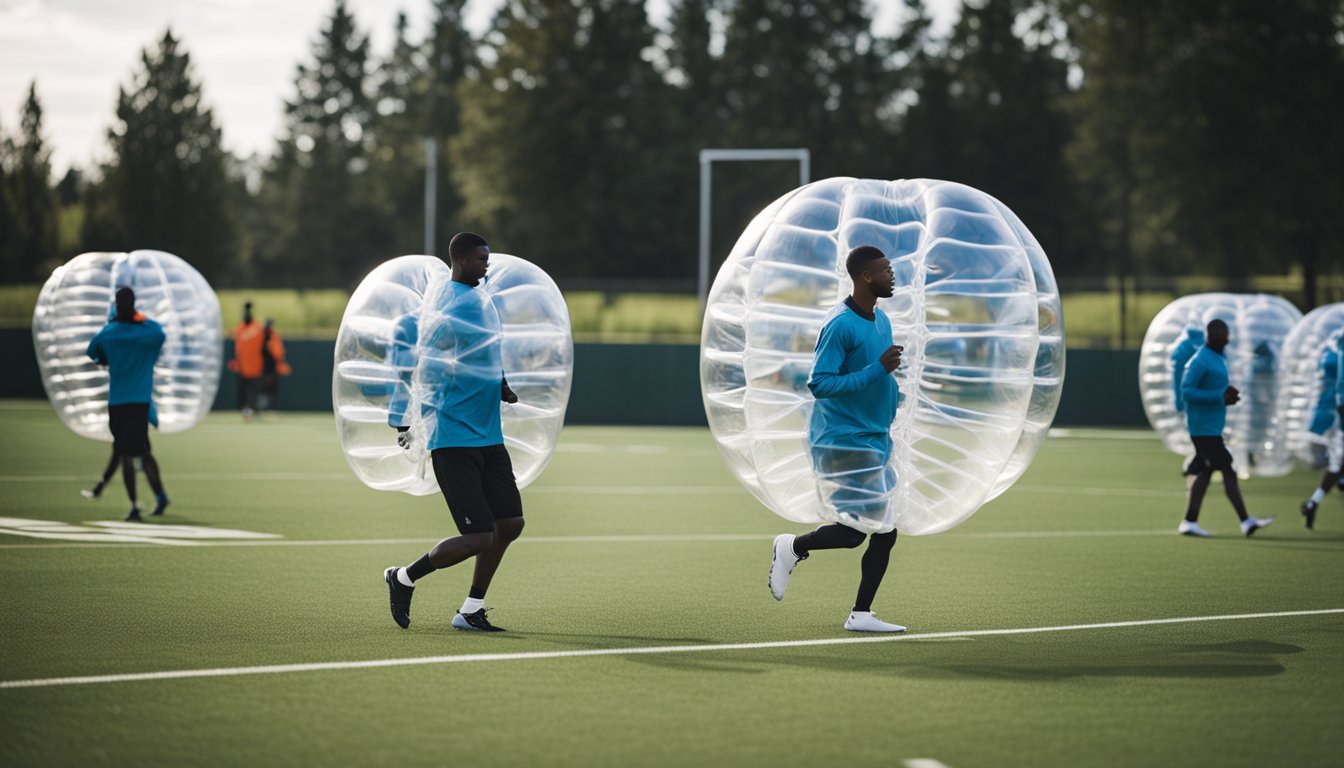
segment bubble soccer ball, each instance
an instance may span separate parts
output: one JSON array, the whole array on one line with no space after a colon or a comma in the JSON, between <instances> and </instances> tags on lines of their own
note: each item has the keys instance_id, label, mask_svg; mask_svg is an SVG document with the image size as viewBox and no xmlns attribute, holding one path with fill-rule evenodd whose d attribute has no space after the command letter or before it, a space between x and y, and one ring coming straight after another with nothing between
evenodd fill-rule
<instances>
[{"instance_id":1,"label":"bubble soccer ball","mask_svg":"<svg viewBox=\"0 0 1344 768\"><path fill-rule=\"evenodd\" d=\"M432 256L403 256L384 263L363 279L348 303L338 334L333 377L333 400L339 436L346 459L360 480L371 488L423 495L439 492L426 446L432 435L434 418L425 416L422 405L433 406L437 395L456 376L498 376L498 369L484 370L482 366L501 365L507 381L520 400L515 404L501 404L502 427L520 489L538 477L551 457L562 425L572 380L573 346L568 312L559 289L544 271L522 258L492 252L487 280L460 300L480 305L458 307L479 320L471 330L472 349L455 342L460 319L440 311L442 293L450 287L450 267ZM403 407L413 439L411 450L401 449L389 424L389 409ZM397 322L408 316L414 317L419 329L417 346L399 349L394 339Z\"/></svg>"},{"instance_id":2,"label":"bubble soccer ball","mask_svg":"<svg viewBox=\"0 0 1344 768\"><path fill-rule=\"evenodd\" d=\"M1212 319L1223 319L1229 327L1230 340L1224 352L1227 361L1230 385L1240 390L1240 403L1228 408L1224 436L1240 476L1281 476L1291 469L1291 461L1285 445L1276 441L1272 426L1285 337L1303 316L1293 305L1281 297L1262 294L1205 293L1183 297L1169 304L1154 318L1145 335L1140 355L1139 378L1141 397L1148 420L1170 451L1188 457L1195 453L1188 434L1183 406L1179 411L1173 367L1183 367L1203 341L1203 330Z\"/></svg>"},{"instance_id":3,"label":"bubble soccer ball","mask_svg":"<svg viewBox=\"0 0 1344 768\"><path fill-rule=\"evenodd\" d=\"M83 253L56 269L41 290L34 313L32 329L40 372L48 396L62 422L80 436L111 442L107 410L109 379L107 370L95 364L85 353L91 340L109 321L114 312L115 290L128 285L136 292L136 310L162 325L166 338L154 370L153 401L161 433L176 433L193 427L212 407L219 384L223 353L219 299L203 276L187 262L170 253L139 249L130 253Z\"/></svg>"},{"instance_id":4,"label":"bubble soccer ball","mask_svg":"<svg viewBox=\"0 0 1344 768\"><path fill-rule=\"evenodd\" d=\"M1343 459L1344 427L1337 416L1336 389L1339 359L1344 353L1344 303L1335 303L1312 310L1296 324L1283 343L1276 415L1274 444L1282 445L1305 466L1317 469L1327 465L1337 467Z\"/></svg>"},{"instance_id":5,"label":"bubble soccer ball","mask_svg":"<svg viewBox=\"0 0 1344 768\"><path fill-rule=\"evenodd\" d=\"M1020 220L997 199L962 184L931 180L886 181L833 178L806 185L775 201L751 222L717 275L706 306L701 349L701 390L711 431L731 471L758 500L783 518L801 523L838 522L865 532L938 533L968 519L985 501L1005 491L1029 466L1057 410L1064 373L1063 319L1057 287L1045 253ZM896 375L903 398L890 432L893 448L884 465L847 473L854 485L844 489L844 473L819 480L808 443L808 420L814 400L806 385L824 318L853 288L844 263L849 250L860 245L876 245L890 258L896 278L894 295L879 302L904 353ZM846 496L866 499L859 512L839 502Z\"/></svg>"}]
</instances>

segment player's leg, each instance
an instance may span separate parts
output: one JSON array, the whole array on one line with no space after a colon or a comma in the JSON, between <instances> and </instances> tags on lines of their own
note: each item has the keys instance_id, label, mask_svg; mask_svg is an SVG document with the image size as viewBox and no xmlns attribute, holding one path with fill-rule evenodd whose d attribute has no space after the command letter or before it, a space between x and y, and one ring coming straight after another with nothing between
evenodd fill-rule
<instances>
[{"instance_id":1,"label":"player's leg","mask_svg":"<svg viewBox=\"0 0 1344 768\"><path fill-rule=\"evenodd\" d=\"M107 464L103 472L99 481L90 489L82 489L81 493L85 498L96 499L100 498L102 492L115 474L121 463L120 458L114 446Z\"/></svg>"},{"instance_id":2,"label":"player's leg","mask_svg":"<svg viewBox=\"0 0 1344 768\"><path fill-rule=\"evenodd\" d=\"M1305 519L1305 524L1308 529L1313 529L1316 515L1319 505L1330 490L1344 481L1344 428L1333 429L1327 440L1327 466L1319 484L1308 500L1301 505L1301 513Z\"/></svg>"},{"instance_id":3,"label":"player's leg","mask_svg":"<svg viewBox=\"0 0 1344 768\"><path fill-rule=\"evenodd\" d=\"M771 592L776 600L782 600L793 570L797 564L808 557L812 550L841 549L857 548L863 542L865 535L857 530L838 524L827 524L803 535L783 534L776 537L773 544L772 564L769 572L768 583Z\"/></svg>"},{"instance_id":4,"label":"player's leg","mask_svg":"<svg viewBox=\"0 0 1344 768\"><path fill-rule=\"evenodd\" d=\"M156 503L151 515L158 516L163 515L170 502L162 484L159 465L152 453L152 448L147 445L142 461L147 480L156 498Z\"/></svg>"},{"instance_id":5,"label":"player's leg","mask_svg":"<svg viewBox=\"0 0 1344 768\"><path fill-rule=\"evenodd\" d=\"M1274 523L1275 517L1260 518L1249 516L1247 511L1233 464L1233 458L1220 437L1214 437L1205 447L1205 455L1210 467L1221 474L1226 495L1239 519L1242 532L1249 537L1258 530Z\"/></svg>"},{"instance_id":6,"label":"player's leg","mask_svg":"<svg viewBox=\"0 0 1344 768\"><path fill-rule=\"evenodd\" d=\"M493 539L494 523L481 481L481 473L484 463L477 448L441 448L432 451L431 458L436 479L456 525L461 535L440 541L425 555L405 567L390 567L384 570L384 579L389 588L392 617L401 628L409 626L409 609L415 583L436 570L451 567L486 550Z\"/></svg>"},{"instance_id":7,"label":"player's leg","mask_svg":"<svg viewBox=\"0 0 1344 768\"><path fill-rule=\"evenodd\" d=\"M1206 454L1208 446L1204 437L1191 437L1196 452L1195 457L1187 463L1185 471L1187 495L1187 506L1184 518L1178 526L1178 533L1182 535L1206 537L1213 535L1198 525L1198 518L1202 503L1213 473Z\"/></svg>"},{"instance_id":8,"label":"player's leg","mask_svg":"<svg viewBox=\"0 0 1344 768\"><path fill-rule=\"evenodd\" d=\"M489 623L485 616L484 598L509 545L521 535L524 525L522 505L510 458L505 447L500 445L480 449L484 460L482 483L495 525L490 545L476 557L471 588L468 595L453 622L453 626L464 629L500 630Z\"/></svg>"},{"instance_id":9,"label":"player's leg","mask_svg":"<svg viewBox=\"0 0 1344 768\"><path fill-rule=\"evenodd\" d=\"M846 629L852 631L903 632L906 627L882 621L875 616L871 606L888 567L891 551L897 539L897 531L869 536L869 543L861 562L861 577L854 606L845 624Z\"/></svg>"}]
</instances>

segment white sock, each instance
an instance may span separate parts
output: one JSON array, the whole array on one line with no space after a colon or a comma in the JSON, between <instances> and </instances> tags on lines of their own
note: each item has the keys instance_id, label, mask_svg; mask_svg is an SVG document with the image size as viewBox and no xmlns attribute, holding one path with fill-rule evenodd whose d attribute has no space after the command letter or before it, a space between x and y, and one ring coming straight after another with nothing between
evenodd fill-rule
<instances>
[{"instance_id":1,"label":"white sock","mask_svg":"<svg viewBox=\"0 0 1344 768\"><path fill-rule=\"evenodd\" d=\"M408 576L406 568L398 568L396 572L396 579L403 585L409 587L414 587L414 583Z\"/></svg>"},{"instance_id":2,"label":"white sock","mask_svg":"<svg viewBox=\"0 0 1344 768\"><path fill-rule=\"evenodd\" d=\"M1313 493L1310 499L1311 502L1318 504L1324 499L1325 495L1325 491L1318 487Z\"/></svg>"},{"instance_id":3,"label":"white sock","mask_svg":"<svg viewBox=\"0 0 1344 768\"><path fill-rule=\"evenodd\" d=\"M480 610L484 605L483 599L473 598L469 597L465 599L460 611L463 614L471 614Z\"/></svg>"}]
</instances>

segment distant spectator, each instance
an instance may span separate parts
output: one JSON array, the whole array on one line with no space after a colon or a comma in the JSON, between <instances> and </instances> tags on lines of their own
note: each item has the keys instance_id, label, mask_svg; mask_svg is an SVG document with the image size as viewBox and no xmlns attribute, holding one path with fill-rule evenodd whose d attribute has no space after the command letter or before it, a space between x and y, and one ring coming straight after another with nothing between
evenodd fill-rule
<instances>
[{"instance_id":1,"label":"distant spectator","mask_svg":"<svg viewBox=\"0 0 1344 768\"><path fill-rule=\"evenodd\" d=\"M285 353L283 343L279 335L273 328L273 319L268 318L264 323L262 345L263 369L261 385L261 392L258 405L261 412L274 409L278 385L278 377L290 375L292 369L285 359Z\"/></svg>"},{"instance_id":2,"label":"distant spectator","mask_svg":"<svg viewBox=\"0 0 1344 768\"><path fill-rule=\"evenodd\" d=\"M235 358L229 362L229 369L239 375L238 403L245 421L250 421L256 409L256 400L264 369L263 352L263 329L254 319L252 312L252 302L247 302L244 306L244 318L235 331Z\"/></svg>"}]
</instances>

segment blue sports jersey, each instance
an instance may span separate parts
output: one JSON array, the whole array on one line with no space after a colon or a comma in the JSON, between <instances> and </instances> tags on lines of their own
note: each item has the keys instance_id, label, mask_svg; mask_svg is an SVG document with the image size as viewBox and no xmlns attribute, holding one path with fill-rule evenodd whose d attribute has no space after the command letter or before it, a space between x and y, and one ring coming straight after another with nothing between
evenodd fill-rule
<instances>
[{"instance_id":1,"label":"blue sports jersey","mask_svg":"<svg viewBox=\"0 0 1344 768\"><path fill-rule=\"evenodd\" d=\"M1334 346L1326 346L1318 365L1318 372L1321 390L1314 408L1309 431L1321 436L1335 424L1338 392L1339 352Z\"/></svg>"},{"instance_id":2,"label":"blue sports jersey","mask_svg":"<svg viewBox=\"0 0 1344 768\"><path fill-rule=\"evenodd\" d=\"M1221 436L1225 427L1227 406L1224 400L1224 394L1230 383L1225 355L1202 345L1187 365L1183 376L1182 393L1187 406L1187 421L1188 431L1191 436Z\"/></svg>"},{"instance_id":3,"label":"blue sports jersey","mask_svg":"<svg viewBox=\"0 0 1344 768\"><path fill-rule=\"evenodd\" d=\"M1336 355L1336 404L1337 408L1344 408L1344 335L1341 335L1338 341Z\"/></svg>"},{"instance_id":4,"label":"blue sports jersey","mask_svg":"<svg viewBox=\"0 0 1344 768\"><path fill-rule=\"evenodd\" d=\"M1205 340L1204 332L1197 328L1190 328L1172 353L1170 358L1172 365L1172 383L1175 400L1175 408L1177 412L1184 412L1185 404L1182 392L1182 382L1185 366L1203 344Z\"/></svg>"},{"instance_id":5,"label":"blue sports jersey","mask_svg":"<svg viewBox=\"0 0 1344 768\"><path fill-rule=\"evenodd\" d=\"M504 444L500 406L504 376L501 363L501 322L489 296L464 283L449 281L447 285L426 294L427 305L419 317L407 314L396 321L391 363L401 371L402 381L397 387L389 407L389 425L407 426L407 409L412 393L418 396L429 430L427 448L478 447Z\"/></svg>"},{"instance_id":6,"label":"blue sports jersey","mask_svg":"<svg viewBox=\"0 0 1344 768\"><path fill-rule=\"evenodd\" d=\"M108 398L108 406L132 403L151 403L153 387L153 369L164 345L165 333L159 324L151 320L137 322L110 322L94 336L87 347L87 355L99 364L108 366L110 383Z\"/></svg>"},{"instance_id":7,"label":"blue sports jersey","mask_svg":"<svg viewBox=\"0 0 1344 768\"><path fill-rule=\"evenodd\" d=\"M847 302L834 309L828 316L817 342L814 363L807 385L816 399L809 423L809 443L815 448L822 446L879 452L885 457L891 450L890 427L895 417L900 395L897 380L879 363L879 357L892 345L892 331L889 319L879 310L871 320L861 315Z\"/></svg>"}]
</instances>

